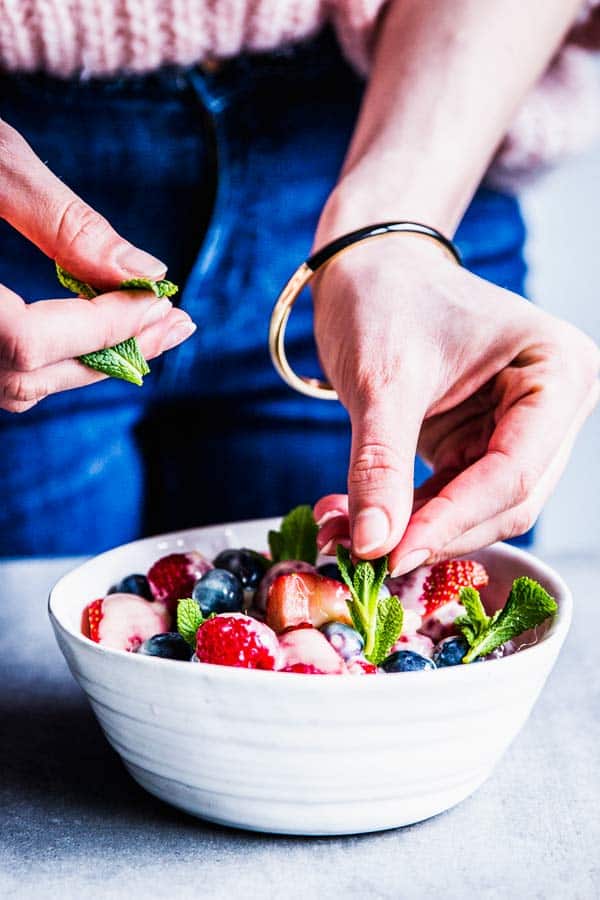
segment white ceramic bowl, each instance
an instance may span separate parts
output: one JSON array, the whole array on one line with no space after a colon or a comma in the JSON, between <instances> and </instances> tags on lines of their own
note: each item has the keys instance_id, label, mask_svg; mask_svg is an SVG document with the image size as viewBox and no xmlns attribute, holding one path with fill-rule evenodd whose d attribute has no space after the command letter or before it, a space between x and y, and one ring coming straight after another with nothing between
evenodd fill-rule
<instances>
[{"instance_id":1,"label":"white ceramic bowl","mask_svg":"<svg viewBox=\"0 0 600 900\"><path fill-rule=\"evenodd\" d=\"M525 722L559 653L570 624L572 605L571 593L556 573L529 554L502 544L475 554L488 568L492 586L483 594L489 611L503 604L513 578L526 574L540 581L559 602L559 613L537 644L507 658L434 671L363 677L308 676L169 661L104 649L80 634L81 613L86 604L105 593L110 584L132 571L146 571L159 556L194 547L212 557L225 546L265 547L267 531L274 519L192 530L124 545L89 560L62 578L51 592L49 610L58 643L74 676L86 693L107 738L135 780L152 794L193 814L227 825L256 830L307 835L326 835L375 831L413 823L448 809L475 791L485 780Z\"/></svg>"}]
</instances>

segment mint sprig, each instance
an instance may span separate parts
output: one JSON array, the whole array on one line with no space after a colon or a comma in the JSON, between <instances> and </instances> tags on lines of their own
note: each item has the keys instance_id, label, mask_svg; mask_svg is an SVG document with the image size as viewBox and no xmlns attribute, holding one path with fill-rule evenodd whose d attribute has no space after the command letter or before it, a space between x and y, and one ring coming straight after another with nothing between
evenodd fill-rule
<instances>
[{"instance_id":1,"label":"mint sprig","mask_svg":"<svg viewBox=\"0 0 600 900\"><path fill-rule=\"evenodd\" d=\"M472 588L463 588L459 598L465 609L465 615L461 616L454 622L469 645L469 650L463 659L463 663L470 663L479 657L484 656L526 631L539 625L557 612L558 606L556 602L539 583L525 576L514 580L506 605L490 617L486 614L478 592Z\"/></svg>"},{"instance_id":2,"label":"mint sprig","mask_svg":"<svg viewBox=\"0 0 600 900\"><path fill-rule=\"evenodd\" d=\"M130 382L139 386L143 385L143 376L149 373L150 369L139 348L136 338L130 338L112 347L82 355L78 359L87 366L106 375ZM159 298L172 296L178 291L178 287L170 281L162 280L155 282L146 278L135 278L123 281L118 289L137 290L150 290ZM77 279L55 262L57 276L61 285L74 293L87 299L93 298L99 294L92 286Z\"/></svg>"},{"instance_id":3,"label":"mint sprig","mask_svg":"<svg viewBox=\"0 0 600 900\"><path fill-rule=\"evenodd\" d=\"M401 634L403 620L403 607L396 596L380 597L381 588L388 573L387 555L372 562L361 560L353 564L348 550L341 545L337 546L337 562L341 575L351 594L351 599L348 605L354 626L364 639L366 659L378 666L388 655L391 648Z\"/></svg>"},{"instance_id":4,"label":"mint sprig","mask_svg":"<svg viewBox=\"0 0 600 900\"><path fill-rule=\"evenodd\" d=\"M178 600L177 611L177 630L190 646L195 650L196 644L196 635L198 630L205 621L199 606L197 602L190 598L186 598Z\"/></svg>"},{"instance_id":5,"label":"mint sprig","mask_svg":"<svg viewBox=\"0 0 600 900\"><path fill-rule=\"evenodd\" d=\"M269 530L268 539L272 563L288 560L302 560L312 565L316 562L318 551L316 538L318 530L311 507L307 505L301 505L290 511L283 519L279 531Z\"/></svg>"}]
</instances>

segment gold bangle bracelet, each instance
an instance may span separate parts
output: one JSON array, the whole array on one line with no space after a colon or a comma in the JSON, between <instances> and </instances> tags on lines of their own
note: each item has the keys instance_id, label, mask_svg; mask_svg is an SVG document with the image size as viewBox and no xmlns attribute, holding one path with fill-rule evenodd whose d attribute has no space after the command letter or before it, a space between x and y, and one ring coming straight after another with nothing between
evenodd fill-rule
<instances>
[{"instance_id":1,"label":"gold bangle bracelet","mask_svg":"<svg viewBox=\"0 0 600 900\"><path fill-rule=\"evenodd\" d=\"M299 295L319 269L357 243L394 233L405 233L416 234L436 242L453 261L462 266L460 254L454 244L440 232L435 229L420 223L408 221L375 224L346 234L326 245L301 264L281 291L272 311L269 330L269 349L273 365L280 376L289 386L298 392L317 399L337 400L337 393L328 383L320 379L299 375L292 369L285 351L285 332L292 309Z\"/></svg>"}]
</instances>

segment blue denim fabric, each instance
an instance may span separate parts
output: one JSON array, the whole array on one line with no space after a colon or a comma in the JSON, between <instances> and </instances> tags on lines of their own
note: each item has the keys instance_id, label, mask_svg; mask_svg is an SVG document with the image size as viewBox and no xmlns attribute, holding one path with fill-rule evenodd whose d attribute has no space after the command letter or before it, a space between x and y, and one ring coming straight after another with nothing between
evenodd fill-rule
<instances>
[{"instance_id":1,"label":"blue denim fabric","mask_svg":"<svg viewBox=\"0 0 600 900\"><path fill-rule=\"evenodd\" d=\"M62 82L39 76L0 76L0 115L22 132L49 166L131 240L169 263L169 276L184 286L180 302L200 326L193 338L155 363L143 390L113 380L50 398L23 416L0 413L0 555L90 553L144 534L212 522L275 514L345 486L350 427L340 405L300 397L282 385L270 364L266 340L270 309L283 283L309 251L319 212L335 180L350 136L363 85L342 60L329 35L289 51L235 60L210 76L198 69L103 81ZM525 278L523 221L515 198L483 188L478 191L456 235L467 266L485 278L522 293ZM31 300L59 295L51 263L4 223L0 223L0 281ZM309 301L300 303L290 323L290 357L305 372L317 368Z\"/></svg>"}]
</instances>

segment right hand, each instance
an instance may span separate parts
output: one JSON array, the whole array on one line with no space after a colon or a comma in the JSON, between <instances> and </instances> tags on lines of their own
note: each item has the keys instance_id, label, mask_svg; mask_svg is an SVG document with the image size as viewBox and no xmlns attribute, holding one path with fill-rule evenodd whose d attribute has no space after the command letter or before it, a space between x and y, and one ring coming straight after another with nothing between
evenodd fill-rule
<instances>
[{"instance_id":1,"label":"right hand","mask_svg":"<svg viewBox=\"0 0 600 900\"><path fill-rule=\"evenodd\" d=\"M464 555L497 541L522 534L533 525L567 462L575 437L600 397L600 353L594 342L568 323L554 318L515 294L482 279L449 261L434 244L406 236L367 242L330 263L319 276L314 294L315 333L324 370L348 411L352 425L352 447L348 478L348 495L331 495L318 501L314 515L321 526L318 545L326 553L351 536L354 555L369 560L388 553L391 575L401 575L420 565ZM432 467L433 476L413 493L413 471L416 452Z\"/></svg>"},{"instance_id":2,"label":"right hand","mask_svg":"<svg viewBox=\"0 0 600 900\"><path fill-rule=\"evenodd\" d=\"M138 276L159 280L167 270L162 262L133 246L114 231L110 224L53 175L16 131L0 119L0 216L54 260L79 279L107 292L93 299L50 299L28 304L14 292L0 285L0 408L13 412L24 412L50 394L90 384L106 377L76 361L78 356L112 346L136 335L145 358L152 358L180 343L193 333L195 326L184 310L174 309L167 298L159 300L150 292L113 290L123 281Z\"/></svg>"}]
</instances>

